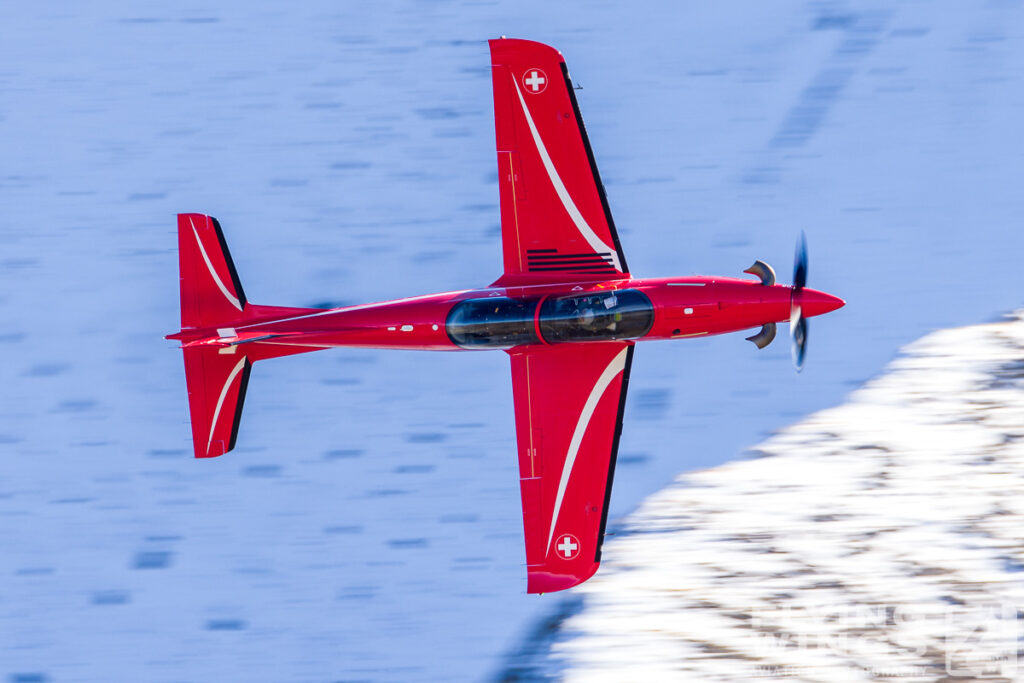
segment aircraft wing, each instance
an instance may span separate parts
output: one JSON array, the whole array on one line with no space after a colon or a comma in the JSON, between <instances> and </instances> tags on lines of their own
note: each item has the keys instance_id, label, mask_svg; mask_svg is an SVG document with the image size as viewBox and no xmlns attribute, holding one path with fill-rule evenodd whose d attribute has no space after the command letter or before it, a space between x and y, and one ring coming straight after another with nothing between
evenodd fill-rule
<instances>
[{"instance_id":1,"label":"aircraft wing","mask_svg":"<svg viewBox=\"0 0 1024 683\"><path fill-rule=\"evenodd\" d=\"M566 344L510 350L514 397L529 593L541 593L567 589L584 581L598 571L632 355L633 345L627 342Z\"/></svg>"},{"instance_id":2,"label":"aircraft wing","mask_svg":"<svg viewBox=\"0 0 1024 683\"><path fill-rule=\"evenodd\" d=\"M495 284L508 285L605 279L619 275L628 277L628 271L602 184L564 60L558 50L536 42L503 38L490 41L504 263L504 276Z\"/></svg>"}]
</instances>

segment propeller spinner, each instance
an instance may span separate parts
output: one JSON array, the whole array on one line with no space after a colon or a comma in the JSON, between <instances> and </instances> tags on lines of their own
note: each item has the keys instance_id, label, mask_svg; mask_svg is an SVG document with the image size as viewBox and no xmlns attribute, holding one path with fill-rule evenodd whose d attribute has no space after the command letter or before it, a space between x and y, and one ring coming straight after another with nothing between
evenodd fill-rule
<instances>
[{"instance_id":1,"label":"propeller spinner","mask_svg":"<svg viewBox=\"0 0 1024 683\"><path fill-rule=\"evenodd\" d=\"M793 279L790 289L790 317L791 347L793 362L798 372L802 369L806 353L808 330L807 318L827 313L843 306L845 302L835 296L806 287L808 272L808 258L805 234L801 232L796 248ZM775 274L771 266L761 261L756 261L753 265L744 271L759 277L762 285L770 287L775 286ZM768 346L776 336L776 325L773 321L763 324L758 333L746 338L762 349Z\"/></svg>"}]
</instances>

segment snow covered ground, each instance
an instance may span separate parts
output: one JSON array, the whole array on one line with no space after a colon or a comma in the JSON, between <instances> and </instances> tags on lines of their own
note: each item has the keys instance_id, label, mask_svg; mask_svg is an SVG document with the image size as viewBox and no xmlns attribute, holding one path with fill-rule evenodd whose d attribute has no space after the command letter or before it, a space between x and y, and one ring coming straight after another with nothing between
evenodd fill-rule
<instances>
[{"instance_id":1,"label":"snow covered ground","mask_svg":"<svg viewBox=\"0 0 1024 683\"><path fill-rule=\"evenodd\" d=\"M681 476L672 486L647 499L606 546L603 571L580 590L585 608L565 621L548 663L563 668L568 681L675 680L728 681L778 680L821 681L940 681L947 677L1024 679L1024 663L1017 660L1024 632L1024 318L1020 312L1007 321L935 332L908 346L883 375L853 393L843 406L820 411L755 447L752 458Z\"/></svg>"},{"instance_id":2,"label":"snow covered ground","mask_svg":"<svg viewBox=\"0 0 1024 683\"><path fill-rule=\"evenodd\" d=\"M787 278L795 236L808 231L811 286L845 297L848 307L811 325L807 370L795 376L782 339L761 353L739 336L643 346L636 353L610 516L620 518L683 471L727 462L780 427L829 405L878 372L901 346L934 329L982 321L1020 306L1024 159L1020 2L586 2L243 2L0 2L0 681L200 680L300 681L480 678L504 669L505 654L572 597L526 597L510 391L505 354L330 352L266 362L254 368L236 452L211 462L192 461L180 353L161 337L177 328L174 213L200 210L220 218L250 301L284 305L369 301L490 283L501 268L487 39L502 34L551 42L567 57L630 265L638 276L739 272L761 257Z\"/></svg>"}]
</instances>

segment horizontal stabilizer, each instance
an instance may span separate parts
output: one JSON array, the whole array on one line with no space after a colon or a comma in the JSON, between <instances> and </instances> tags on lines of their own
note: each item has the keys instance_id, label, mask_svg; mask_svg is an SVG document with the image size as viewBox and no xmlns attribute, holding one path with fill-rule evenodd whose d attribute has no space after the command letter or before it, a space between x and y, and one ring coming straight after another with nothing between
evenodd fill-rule
<instances>
[{"instance_id":1,"label":"horizontal stabilizer","mask_svg":"<svg viewBox=\"0 0 1024 683\"><path fill-rule=\"evenodd\" d=\"M215 218L201 214L178 214L179 271L181 300L181 329L210 327L241 319L246 306L246 298L229 252L220 226Z\"/></svg>"},{"instance_id":2,"label":"horizontal stabilizer","mask_svg":"<svg viewBox=\"0 0 1024 683\"><path fill-rule=\"evenodd\" d=\"M189 347L183 350L195 455L198 458L221 456L235 446L246 390L251 369L251 363L247 356L241 353L222 353L229 349L210 347L201 348Z\"/></svg>"}]
</instances>

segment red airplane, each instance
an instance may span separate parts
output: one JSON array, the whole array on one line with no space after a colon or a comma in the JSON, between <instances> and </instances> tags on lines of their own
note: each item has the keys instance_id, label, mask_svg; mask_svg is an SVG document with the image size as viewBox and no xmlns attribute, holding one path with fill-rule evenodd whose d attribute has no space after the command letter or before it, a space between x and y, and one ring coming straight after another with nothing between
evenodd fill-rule
<instances>
[{"instance_id":1,"label":"red airplane","mask_svg":"<svg viewBox=\"0 0 1024 683\"><path fill-rule=\"evenodd\" d=\"M761 349L773 340L777 322L791 322L795 363L802 365L808 318L843 307L842 299L806 287L807 253L801 238L792 286L776 284L773 269L759 260L747 270L756 280L719 277L632 278L626 264L565 62L558 51L541 43L503 38L490 41L495 117L504 273L489 287L325 310L254 305L247 301L217 220L203 214L178 215L182 331L167 337L182 342L196 458L220 456L234 447L252 362L333 347L389 348L452 351L502 349L511 359L529 594L563 590L585 581L598 570L634 345L638 341L693 338L760 327L750 339Z\"/></svg>"}]
</instances>

